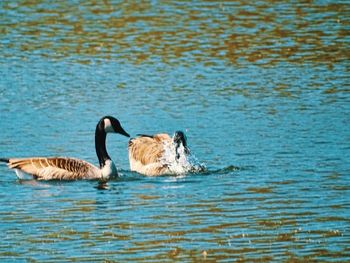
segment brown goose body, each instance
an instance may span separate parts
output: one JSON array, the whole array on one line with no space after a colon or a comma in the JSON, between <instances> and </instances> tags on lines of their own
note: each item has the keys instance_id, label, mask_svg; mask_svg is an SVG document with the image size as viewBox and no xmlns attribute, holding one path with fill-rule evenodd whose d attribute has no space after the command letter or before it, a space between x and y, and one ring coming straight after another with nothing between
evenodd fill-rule
<instances>
[{"instance_id":1,"label":"brown goose body","mask_svg":"<svg viewBox=\"0 0 350 263\"><path fill-rule=\"evenodd\" d=\"M130 166L131 171L135 171L141 174L152 176L156 176L166 174L170 172L168 166L160 162L160 158L164 155L164 144L171 143L171 137L167 134L157 134L152 136L141 136L130 140L128 149Z\"/></svg>"},{"instance_id":2,"label":"brown goose body","mask_svg":"<svg viewBox=\"0 0 350 263\"><path fill-rule=\"evenodd\" d=\"M44 180L66 180L89 179L97 179L102 178L102 174L101 170L97 167L85 161L78 159L74 158L62 157L51 157L47 158L43 157L34 157L30 158L12 158L8 160L8 167L11 169L15 169L28 174L32 175L35 179Z\"/></svg>"},{"instance_id":3,"label":"brown goose body","mask_svg":"<svg viewBox=\"0 0 350 263\"><path fill-rule=\"evenodd\" d=\"M85 161L76 158L60 157L42 157L18 158L0 159L0 161L7 162L9 169L15 169L18 176L22 172L33 176L33 178L40 180L67 180L90 179L107 179L112 176L117 176L117 171L115 165L107 153L105 142L107 133L118 133L128 137L130 135L124 131L118 120L110 116L106 116L101 119L96 126L95 137L95 146L100 165L100 167L95 166Z\"/></svg>"},{"instance_id":4,"label":"brown goose body","mask_svg":"<svg viewBox=\"0 0 350 263\"><path fill-rule=\"evenodd\" d=\"M176 132L173 138L168 135L164 133L152 135L153 136L145 135L141 135L137 137L130 140L128 148L130 168L131 170L147 176L158 176L166 174L171 174L175 173L171 169L168 163L163 161L165 151L165 147L166 147L172 144L177 143L177 134L180 133L184 136L182 132ZM187 149L186 141L182 136L181 141Z\"/></svg>"}]
</instances>

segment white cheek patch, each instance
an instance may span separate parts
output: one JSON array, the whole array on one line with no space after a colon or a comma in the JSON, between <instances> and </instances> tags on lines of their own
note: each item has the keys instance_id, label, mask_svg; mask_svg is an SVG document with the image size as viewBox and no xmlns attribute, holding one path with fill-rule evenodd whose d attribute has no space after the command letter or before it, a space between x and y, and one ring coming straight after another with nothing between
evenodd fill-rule
<instances>
[{"instance_id":1,"label":"white cheek patch","mask_svg":"<svg viewBox=\"0 0 350 263\"><path fill-rule=\"evenodd\" d=\"M115 132L112 125L110 120L106 118L105 120L104 118L104 129L106 133L112 132L113 133Z\"/></svg>"}]
</instances>

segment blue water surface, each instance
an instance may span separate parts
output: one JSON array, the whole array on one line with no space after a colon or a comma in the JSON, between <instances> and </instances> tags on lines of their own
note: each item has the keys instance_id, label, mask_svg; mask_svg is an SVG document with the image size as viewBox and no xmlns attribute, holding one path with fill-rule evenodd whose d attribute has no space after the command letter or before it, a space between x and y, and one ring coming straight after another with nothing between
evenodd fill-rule
<instances>
[{"instance_id":1,"label":"blue water surface","mask_svg":"<svg viewBox=\"0 0 350 263\"><path fill-rule=\"evenodd\" d=\"M347 2L277 3L262 0L250 5L239 2L164 3L156 1L146 3L77 1L53 3L49 1L5 1L0 4L1 19L0 28L0 157L61 156L76 157L98 164L93 141L96 123L104 114L117 117L129 134L185 131L190 149L198 161L207 167L206 172L178 176L146 177L130 171L127 154L127 138L111 134L107 140L107 148L121 176L108 182L108 189L100 190L96 181L50 182L30 180L21 181L4 165L0 165L0 261L8 262L203 262L350 262L350 189L349 182L350 132L349 15L350 7Z\"/></svg>"}]
</instances>

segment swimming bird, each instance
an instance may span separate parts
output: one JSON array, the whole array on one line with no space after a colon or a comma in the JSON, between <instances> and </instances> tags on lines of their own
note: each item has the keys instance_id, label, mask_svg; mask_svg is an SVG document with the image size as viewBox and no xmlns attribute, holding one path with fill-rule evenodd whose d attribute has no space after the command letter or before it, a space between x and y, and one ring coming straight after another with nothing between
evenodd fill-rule
<instances>
[{"instance_id":1,"label":"swimming bird","mask_svg":"<svg viewBox=\"0 0 350 263\"><path fill-rule=\"evenodd\" d=\"M189 154L189 150L187 146L187 142L185 134L181 131L176 131L173 137L171 137L167 134L163 133L152 135L141 134L137 137L129 140L128 150L129 156L130 169L144 175L151 176L157 176L167 174L177 174L175 167L179 168L178 162L181 157L185 157ZM185 172L188 167L182 167L181 172Z\"/></svg>"},{"instance_id":2,"label":"swimming bird","mask_svg":"<svg viewBox=\"0 0 350 263\"><path fill-rule=\"evenodd\" d=\"M1 158L0 161L7 163L9 168L14 169L20 178L21 172L31 175L36 179L41 180L67 180L90 179L100 179L105 180L113 176L117 176L117 170L115 165L108 154L106 148L106 137L107 133L118 133L127 137L130 137L128 133L123 129L120 123L116 118L110 116L106 116L101 118L96 127L95 134L95 146L96 152L99 162L99 167L98 167L83 160L75 158L63 157L43 157L21 158L11 158L7 159Z\"/></svg>"}]
</instances>

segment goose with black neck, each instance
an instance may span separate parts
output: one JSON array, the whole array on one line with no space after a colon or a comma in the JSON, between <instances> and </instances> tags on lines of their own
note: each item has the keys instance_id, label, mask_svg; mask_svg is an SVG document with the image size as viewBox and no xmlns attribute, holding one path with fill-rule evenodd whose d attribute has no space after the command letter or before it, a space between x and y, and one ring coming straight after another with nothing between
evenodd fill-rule
<instances>
[{"instance_id":1,"label":"goose with black neck","mask_svg":"<svg viewBox=\"0 0 350 263\"><path fill-rule=\"evenodd\" d=\"M80 159L67 157L41 157L19 158L0 158L0 161L7 163L9 168L15 170L17 175L20 179L23 178L23 173L31 175L34 178L40 180L66 180L95 179L105 180L118 175L116 167L114 163L108 154L106 147L106 141L107 133L118 133L127 137L131 137L123 128L118 120L111 116L106 116L101 118L96 127L95 134L95 146L96 152L99 162L99 167Z\"/></svg>"}]
</instances>

